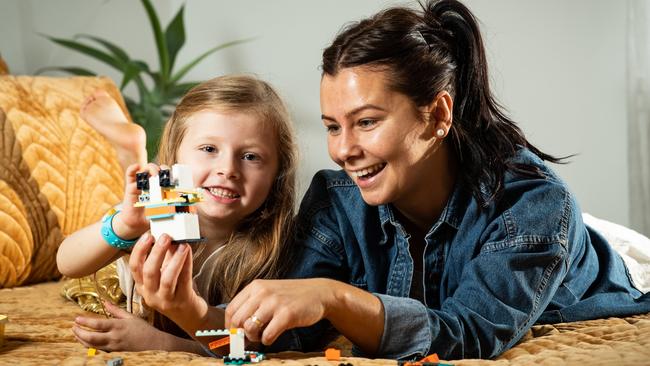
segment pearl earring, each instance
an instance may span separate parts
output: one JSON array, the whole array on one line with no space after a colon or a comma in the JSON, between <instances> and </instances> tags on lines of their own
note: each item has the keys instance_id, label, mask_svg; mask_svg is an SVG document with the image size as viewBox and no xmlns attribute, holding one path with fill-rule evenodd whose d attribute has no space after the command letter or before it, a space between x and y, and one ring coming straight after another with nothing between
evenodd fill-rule
<instances>
[{"instance_id":1,"label":"pearl earring","mask_svg":"<svg viewBox=\"0 0 650 366\"><path fill-rule=\"evenodd\" d=\"M442 129L437 129L436 132L436 136L439 138L441 138L445 136L445 130L441 128Z\"/></svg>"}]
</instances>

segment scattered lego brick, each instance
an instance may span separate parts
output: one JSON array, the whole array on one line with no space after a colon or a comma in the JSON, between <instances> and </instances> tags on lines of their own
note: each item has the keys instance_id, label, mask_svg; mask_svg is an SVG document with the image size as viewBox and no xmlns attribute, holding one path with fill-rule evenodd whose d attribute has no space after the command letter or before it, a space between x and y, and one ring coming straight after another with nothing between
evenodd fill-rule
<instances>
[{"instance_id":1,"label":"scattered lego brick","mask_svg":"<svg viewBox=\"0 0 650 366\"><path fill-rule=\"evenodd\" d=\"M87 355L88 357L92 357L96 355L96 351L97 351L96 349L91 347L92 348L88 348L87 353Z\"/></svg>"},{"instance_id":2,"label":"scattered lego brick","mask_svg":"<svg viewBox=\"0 0 650 366\"><path fill-rule=\"evenodd\" d=\"M327 360L334 361L340 360L341 355L341 351L337 349L333 348L327 348L325 352L325 357Z\"/></svg>"},{"instance_id":3,"label":"scattered lego brick","mask_svg":"<svg viewBox=\"0 0 650 366\"><path fill-rule=\"evenodd\" d=\"M115 357L117 358L113 358L107 361L106 364L108 366L123 366L124 363L122 358L120 357Z\"/></svg>"},{"instance_id":4,"label":"scattered lego brick","mask_svg":"<svg viewBox=\"0 0 650 366\"><path fill-rule=\"evenodd\" d=\"M429 355L419 361L419 362L423 362L438 363L440 361L438 356L437 353L435 353L430 355Z\"/></svg>"}]
</instances>

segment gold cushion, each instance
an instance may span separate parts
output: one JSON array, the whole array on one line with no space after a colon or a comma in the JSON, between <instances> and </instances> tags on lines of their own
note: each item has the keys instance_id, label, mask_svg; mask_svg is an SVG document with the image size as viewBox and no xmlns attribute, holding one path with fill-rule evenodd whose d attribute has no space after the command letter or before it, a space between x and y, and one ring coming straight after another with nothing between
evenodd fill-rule
<instances>
[{"instance_id":1,"label":"gold cushion","mask_svg":"<svg viewBox=\"0 0 650 366\"><path fill-rule=\"evenodd\" d=\"M59 278L55 260L58 247L65 236L97 220L111 207L121 200L123 189L123 173L112 146L79 116L79 108L84 98L97 89L105 89L123 106L121 95L110 79L90 77L60 78L16 76L0 76L0 110L0 128L2 135L0 142L0 239L0 287L9 287Z\"/></svg>"}]
</instances>

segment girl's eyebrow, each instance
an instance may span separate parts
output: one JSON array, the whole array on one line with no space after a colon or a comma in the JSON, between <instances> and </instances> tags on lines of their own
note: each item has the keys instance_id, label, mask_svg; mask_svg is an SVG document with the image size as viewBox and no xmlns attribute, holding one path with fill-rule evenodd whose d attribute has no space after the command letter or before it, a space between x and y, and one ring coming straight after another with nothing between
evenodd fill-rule
<instances>
[{"instance_id":1,"label":"girl's eyebrow","mask_svg":"<svg viewBox=\"0 0 650 366\"><path fill-rule=\"evenodd\" d=\"M257 141L241 140L237 142L237 149L242 150L251 149L255 149L266 150L268 143L265 141ZM202 144L211 143L215 140L219 140L217 142L228 140L220 136L206 135L202 135L194 140L195 145Z\"/></svg>"},{"instance_id":2,"label":"girl's eyebrow","mask_svg":"<svg viewBox=\"0 0 650 366\"><path fill-rule=\"evenodd\" d=\"M387 111L385 109L379 106L372 104L365 104L363 105L358 107L350 111L345 114L346 118L350 118L350 117L355 115L362 111L369 109L378 110L383 112ZM321 117L322 120L329 120L335 122L336 122L336 118L332 117L322 114Z\"/></svg>"}]
</instances>

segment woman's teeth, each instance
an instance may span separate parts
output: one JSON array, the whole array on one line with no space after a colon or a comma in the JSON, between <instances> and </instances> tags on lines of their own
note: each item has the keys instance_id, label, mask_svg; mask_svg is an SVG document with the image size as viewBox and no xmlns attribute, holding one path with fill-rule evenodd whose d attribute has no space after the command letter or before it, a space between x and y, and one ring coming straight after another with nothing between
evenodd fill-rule
<instances>
[{"instance_id":1,"label":"woman's teeth","mask_svg":"<svg viewBox=\"0 0 650 366\"><path fill-rule=\"evenodd\" d=\"M233 199L236 198L240 197L240 195L228 190L220 188L210 188L208 189L210 193L216 196Z\"/></svg>"},{"instance_id":2,"label":"woman's teeth","mask_svg":"<svg viewBox=\"0 0 650 366\"><path fill-rule=\"evenodd\" d=\"M380 163L367 168L356 171L351 172L353 177L362 178L366 178L372 175L373 175L384 168L386 164L384 163Z\"/></svg>"}]
</instances>

